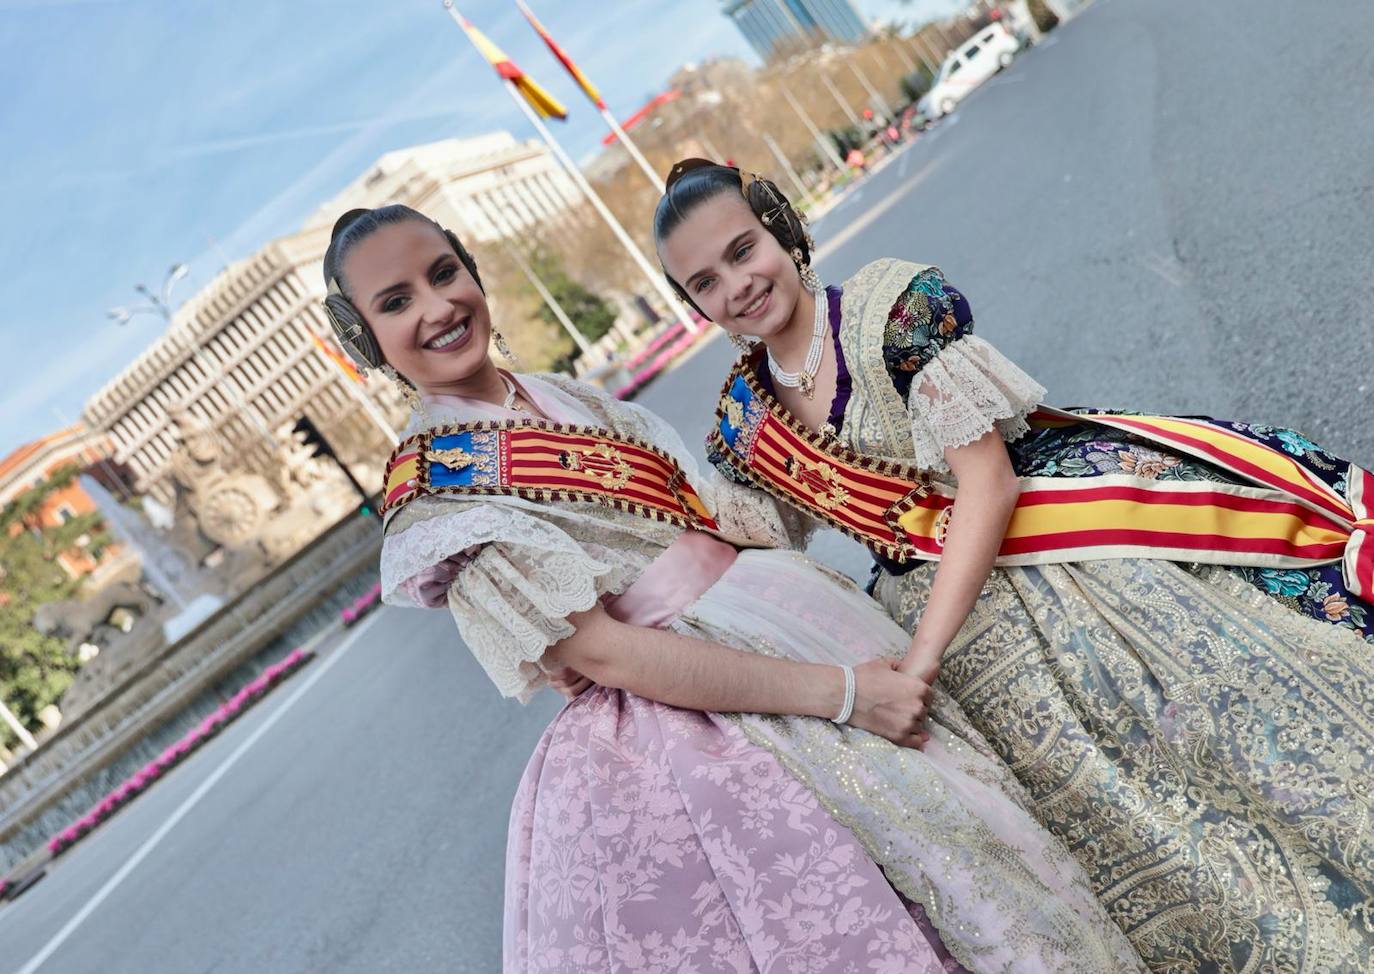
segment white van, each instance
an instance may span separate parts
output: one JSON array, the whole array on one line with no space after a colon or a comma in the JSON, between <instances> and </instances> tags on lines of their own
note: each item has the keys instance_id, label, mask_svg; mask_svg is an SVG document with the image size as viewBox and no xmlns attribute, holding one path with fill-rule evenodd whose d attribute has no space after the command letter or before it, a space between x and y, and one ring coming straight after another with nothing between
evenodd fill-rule
<instances>
[{"instance_id":1,"label":"white van","mask_svg":"<svg viewBox=\"0 0 1374 974\"><path fill-rule=\"evenodd\" d=\"M920 100L919 108L927 117L936 118L952 112L959 102L982 83L1013 62L1019 47L1018 41L1000 24L992 24L949 54L942 65L939 74L931 88Z\"/></svg>"}]
</instances>

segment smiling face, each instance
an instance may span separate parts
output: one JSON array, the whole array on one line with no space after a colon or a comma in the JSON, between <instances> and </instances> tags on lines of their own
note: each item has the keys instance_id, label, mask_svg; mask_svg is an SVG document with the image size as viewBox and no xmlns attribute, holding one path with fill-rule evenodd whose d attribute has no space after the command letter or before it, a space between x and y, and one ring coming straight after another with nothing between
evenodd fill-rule
<instances>
[{"instance_id":1,"label":"smiling face","mask_svg":"<svg viewBox=\"0 0 1374 974\"><path fill-rule=\"evenodd\" d=\"M349 250L341 269L346 293L370 327L387 363L425 392L448 393L482 369L489 361L490 316L485 296L444 235L431 224L417 219L383 225Z\"/></svg>"},{"instance_id":2,"label":"smiling face","mask_svg":"<svg viewBox=\"0 0 1374 974\"><path fill-rule=\"evenodd\" d=\"M724 192L698 203L659 245L659 256L669 276L677 281L708 318L730 333L765 338L784 329L792 318L802 287L799 272L794 262L738 193Z\"/></svg>"}]
</instances>

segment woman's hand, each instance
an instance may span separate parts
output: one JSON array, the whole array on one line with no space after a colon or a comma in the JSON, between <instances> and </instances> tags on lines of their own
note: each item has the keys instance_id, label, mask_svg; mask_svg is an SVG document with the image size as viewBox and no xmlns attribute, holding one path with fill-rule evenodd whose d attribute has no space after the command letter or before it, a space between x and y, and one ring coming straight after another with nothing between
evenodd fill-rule
<instances>
[{"instance_id":1,"label":"woman's hand","mask_svg":"<svg viewBox=\"0 0 1374 974\"><path fill-rule=\"evenodd\" d=\"M549 684L567 699L571 701L592 685L592 681L572 667L564 667L548 672Z\"/></svg>"},{"instance_id":2,"label":"woman's hand","mask_svg":"<svg viewBox=\"0 0 1374 974\"><path fill-rule=\"evenodd\" d=\"M899 746L921 748L930 736L924 725L932 689L925 681L901 671L897 662L885 659L877 659L855 666L855 705L849 724L880 736Z\"/></svg>"}]
</instances>

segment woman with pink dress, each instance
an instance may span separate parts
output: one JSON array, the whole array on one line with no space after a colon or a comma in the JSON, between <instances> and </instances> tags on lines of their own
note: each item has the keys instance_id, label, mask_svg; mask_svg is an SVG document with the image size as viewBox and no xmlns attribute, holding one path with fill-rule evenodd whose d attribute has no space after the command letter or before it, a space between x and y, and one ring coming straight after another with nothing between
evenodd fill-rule
<instances>
[{"instance_id":1,"label":"woman with pink dress","mask_svg":"<svg viewBox=\"0 0 1374 974\"><path fill-rule=\"evenodd\" d=\"M384 503L383 597L390 604L448 608L468 646L502 694L523 700L548 685L572 698L552 721L528 763L512 807L507 853L504 964L507 971L1138 971L1141 961L1095 899L1077 863L1027 813L1020 788L946 694L895 668L908 637L864 594L793 552L771 547L789 536L788 515L757 492L702 480L676 433L651 413L564 377L515 375L497 368L487 351L493 328L475 263L456 237L407 207L345 213L336 225L325 261L329 317L346 349L411 392L415 412L388 466Z\"/></svg>"}]
</instances>

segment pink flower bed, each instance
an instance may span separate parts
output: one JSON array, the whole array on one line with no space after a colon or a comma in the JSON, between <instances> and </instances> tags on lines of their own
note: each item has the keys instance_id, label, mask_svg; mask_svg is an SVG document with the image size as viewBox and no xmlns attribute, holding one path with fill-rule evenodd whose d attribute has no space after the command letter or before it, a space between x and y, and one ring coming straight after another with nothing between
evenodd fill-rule
<instances>
[{"instance_id":1,"label":"pink flower bed","mask_svg":"<svg viewBox=\"0 0 1374 974\"><path fill-rule=\"evenodd\" d=\"M377 606L381 600L381 585L378 581L361 596L341 611L342 624L346 627L351 626Z\"/></svg>"},{"instance_id":2,"label":"pink flower bed","mask_svg":"<svg viewBox=\"0 0 1374 974\"><path fill-rule=\"evenodd\" d=\"M239 715L289 674L313 658L315 653L297 648L281 660L265 669L259 676L239 690L227 701L208 715L180 739L106 795L82 817L52 837L46 845L54 855L60 854L109 817L120 807L144 790Z\"/></svg>"},{"instance_id":3,"label":"pink flower bed","mask_svg":"<svg viewBox=\"0 0 1374 974\"><path fill-rule=\"evenodd\" d=\"M628 359L623 364L627 370L635 370L670 343L678 338L686 332L685 326L680 322L676 322L656 337L651 342ZM696 314L692 312L694 321L704 324Z\"/></svg>"},{"instance_id":4,"label":"pink flower bed","mask_svg":"<svg viewBox=\"0 0 1374 974\"><path fill-rule=\"evenodd\" d=\"M657 350L643 367L633 372L628 383L612 393L619 399L626 399L638 392L644 385L667 367L676 357L709 334L709 323L694 315L694 319L703 325L699 333L691 334L683 325L679 324L668 330L645 350ZM627 363L627 367L633 368L635 359Z\"/></svg>"}]
</instances>

